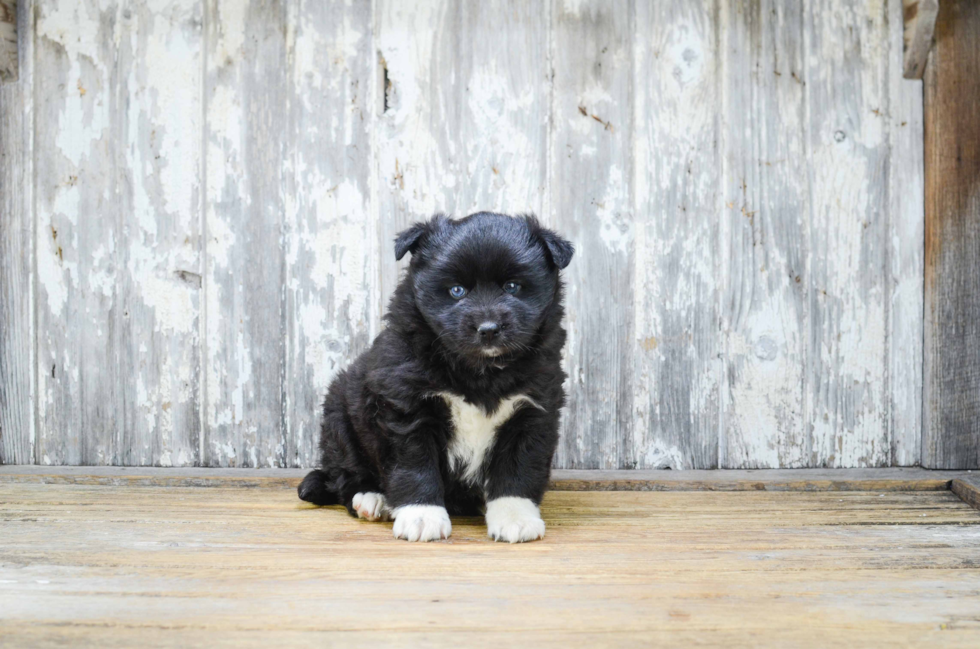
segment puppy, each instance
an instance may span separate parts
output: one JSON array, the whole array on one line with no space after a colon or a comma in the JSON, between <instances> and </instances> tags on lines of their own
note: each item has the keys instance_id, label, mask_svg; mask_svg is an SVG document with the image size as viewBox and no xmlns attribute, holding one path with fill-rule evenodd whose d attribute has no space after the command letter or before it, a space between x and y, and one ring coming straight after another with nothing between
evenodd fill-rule
<instances>
[{"instance_id":1,"label":"puppy","mask_svg":"<svg viewBox=\"0 0 980 649\"><path fill-rule=\"evenodd\" d=\"M484 511L490 538L513 543L542 539L546 530L538 509L548 483L551 463L558 439L559 411L565 401L561 355L566 335L561 325L563 288L559 273L572 259L573 245L539 224L533 216L511 216L483 212L455 221L439 215L399 233L395 242L396 260L411 252L411 265L391 299L384 329L366 352L332 382L324 404L320 443L321 468L308 474L297 490L301 499L319 505L343 504L352 515L371 520L394 520L393 535L412 542L449 538L451 527L449 514L474 515Z\"/></svg>"}]
</instances>

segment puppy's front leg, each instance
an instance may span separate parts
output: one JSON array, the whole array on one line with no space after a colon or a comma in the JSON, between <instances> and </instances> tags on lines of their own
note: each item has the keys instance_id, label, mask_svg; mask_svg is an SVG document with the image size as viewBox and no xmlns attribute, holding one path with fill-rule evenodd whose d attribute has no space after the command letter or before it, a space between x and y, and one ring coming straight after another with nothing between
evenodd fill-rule
<instances>
[{"instance_id":1,"label":"puppy's front leg","mask_svg":"<svg viewBox=\"0 0 980 649\"><path fill-rule=\"evenodd\" d=\"M444 502L443 484L438 468L437 452L433 441L422 439L402 439L397 454L397 461L388 478L387 495L393 509L394 522L393 533L395 537L411 541L428 541L448 538L451 532L451 523Z\"/></svg>"},{"instance_id":2,"label":"puppy's front leg","mask_svg":"<svg viewBox=\"0 0 980 649\"><path fill-rule=\"evenodd\" d=\"M513 543L537 540L545 536L545 524L541 518L539 506L548 485L552 457L557 444L557 418L545 412L526 409L519 412L500 429L488 473L486 519L489 536L495 540Z\"/></svg>"}]
</instances>

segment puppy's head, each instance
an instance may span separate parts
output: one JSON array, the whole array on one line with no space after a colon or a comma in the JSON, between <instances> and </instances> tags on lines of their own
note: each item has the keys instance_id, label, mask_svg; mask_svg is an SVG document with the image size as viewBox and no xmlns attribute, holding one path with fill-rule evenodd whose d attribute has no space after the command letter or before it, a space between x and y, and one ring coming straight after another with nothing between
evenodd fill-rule
<instances>
[{"instance_id":1,"label":"puppy's head","mask_svg":"<svg viewBox=\"0 0 980 649\"><path fill-rule=\"evenodd\" d=\"M481 211L455 222L439 214L427 222L417 223L397 236L395 246L396 260L408 253L412 254L409 277L419 310L441 343L453 353L474 361L521 354L531 348L534 337L558 296L558 272L570 262L574 247L555 233L540 226L533 216L509 216Z\"/></svg>"}]
</instances>

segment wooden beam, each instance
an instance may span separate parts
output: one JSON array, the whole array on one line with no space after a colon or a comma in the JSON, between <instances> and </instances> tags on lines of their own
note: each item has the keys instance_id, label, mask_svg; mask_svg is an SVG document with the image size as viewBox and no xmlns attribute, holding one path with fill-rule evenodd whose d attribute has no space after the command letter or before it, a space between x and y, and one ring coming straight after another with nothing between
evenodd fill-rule
<instances>
[{"instance_id":1,"label":"wooden beam","mask_svg":"<svg viewBox=\"0 0 980 649\"><path fill-rule=\"evenodd\" d=\"M884 491L949 491L951 480L970 480L975 475L964 471L935 471L918 468L876 468L872 469L786 469L740 470L556 470L552 472L550 489L554 491ZM302 469L276 469L196 468L35 466L0 466L0 485L34 483L126 487L211 487L247 489L295 489L308 470Z\"/></svg>"},{"instance_id":2,"label":"wooden beam","mask_svg":"<svg viewBox=\"0 0 980 649\"><path fill-rule=\"evenodd\" d=\"M17 0L0 0L0 84L18 80L17 16Z\"/></svg>"},{"instance_id":3,"label":"wooden beam","mask_svg":"<svg viewBox=\"0 0 980 649\"><path fill-rule=\"evenodd\" d=\"M936 46L930 56L924 80L925 238L925 339L922 465L930 468L959 469L980 467L980 272L980 111L976 110L980 100L980 3L970 0L943 0L936 24Z\"/></svg>"},{"instance_id":4,"label":"wooden beam","mask_svg":"<svg viewBox=\"0 0 980 649\"><path fill-rule=\"evenodd\" d=\"M965 502L976 509L980 510L980 477L971 477L958 478L951 481L951 490Z\"/></svg>"},{"instance_id":5,"label":"wooden beam","mask_svg":"<svg viewBox=\"0 0 980 649\"><path fill-rule=\"evenodd\" d=\"M908 79L921 79L925 70L928 54L933 44L934 28L939 9L939 0L903 0L904 18L904 77Z\"/></svg>"}]
</instances>

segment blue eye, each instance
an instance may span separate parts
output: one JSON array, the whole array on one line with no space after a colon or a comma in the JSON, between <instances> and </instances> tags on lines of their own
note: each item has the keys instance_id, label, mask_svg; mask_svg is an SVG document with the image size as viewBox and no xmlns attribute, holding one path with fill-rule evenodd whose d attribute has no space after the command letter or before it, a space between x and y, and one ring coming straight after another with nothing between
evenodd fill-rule
<instances>
[{"instance_id":1,"label":"blue eye","mask_svg":"<svg viewBox=\"0 0 980 649\"><path fill-rule=\"evenodd\" d=\"M450 288L449 291L450 296L457 300L460 299L466 295L467 291L463 286L459 285L455 285Z\"/></svg>"},{"instance_id":2,"label":"blue eye","mask_svg":"<svg viewBox=\"0 0 980 649\"><path fill-rule=\"evenodd\" d=\"M509 281L503 285L503 290L510 294L515 295L521 290L521 285L513 281Z\"/></svg>"}]
</instances>

